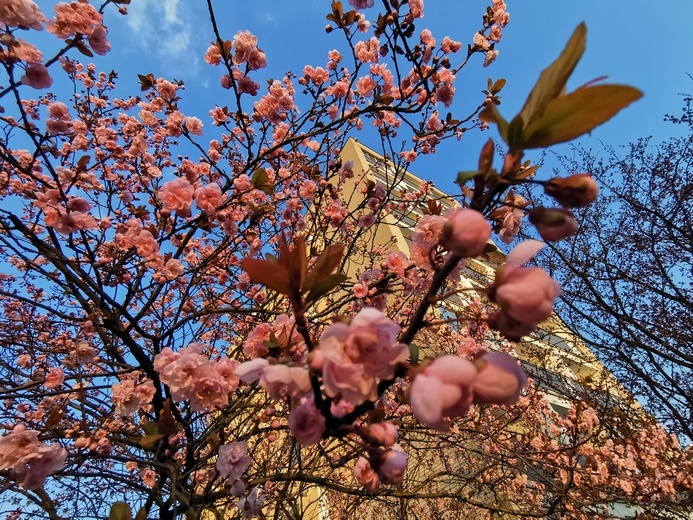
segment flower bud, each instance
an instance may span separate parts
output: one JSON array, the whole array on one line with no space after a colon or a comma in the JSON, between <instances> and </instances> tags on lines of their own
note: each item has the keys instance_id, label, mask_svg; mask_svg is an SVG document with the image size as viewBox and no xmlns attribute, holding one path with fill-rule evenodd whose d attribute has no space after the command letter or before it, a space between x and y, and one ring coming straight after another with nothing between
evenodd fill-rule
<instances>
[{"instance_id":1,"label":"flower bud","mask_svg":"<svg viewBox=\"0 0 693 520\"><path fill-rule=\"evenodd\" d=\"M445 248L462 257L475 257L482 254L491 235L491 227L482 214L474 210L468 209L456 209L449 217L443 228L440 244Z\"/></svg>"},{"instance_id":2,"label":"flower bud","mask_svg":"<svg viewBox=\"0 0 693 520\"><path fill-rule=\"evenodd\" d=\"M491 328L498 331L511 341L519 341L521 338L530 334L536 329L537 324L533 323L523 323L516 320L511 317L503 310L499 310L490 316L488 321Z\"/></svg>"},{"instance_id":3,"label":"flower bud","mask_svg":"<svg viewBox=\"0 0 693 520\"><path fill-rule=\"evenodd\" d=\"M388 448L397 442L398 438L398 432L396 426L389 422L384 422L371 425L366 431L364 435L364 439L371 444Z\"/></svg>"},{"instance_id":4,"label":"flower bud","mask_svg":"<svg viewBox=\"0 0 693 520\"><path fill-rule=\"evenodd\" d=\"M369 491L375 491L380 485L380 481L377 475L371 466L369 460L361 456L357 461L352 471L355 478L359 484Z\"/></svg>"},{"instance_id":5,"label":"flower bud","mask_svg":"<svg viewBox=\"0 0 693 520\"><path fill-rule=\"evenodd\" d=\"M403 480L404 474L408 466L408 462L406 454L399 445L395 444L381 455L377 469L377 474L383 484L390 485L398 484Z\"/></svg>"},{"instance_id":6,"label":"flower bud","mask_svg":"<svg viewBox=\"0 0 693 520\"><path fill-rule=\"evenodd\" d=\"M578 228L578 224L570 210L554 208L549 209L541 207L532 209L529 213L529 219L531 223L535 225L542 238L546 241L557 241L570 236L576 232Z\"/></svg>"},{"instance_id":7,"label":"flower bud","mask_svg":"<svg viewBox=\"0 0 693 520\"><path fill-rule=\"evenodd\" d=\"M521 267L508 272L504 269L496 281L489 289L489 295L493 301L497 303L508 316L521 323L528 324L537 324L550 317L553 307L553 301L559 294L556 284L543 269L535 267Z\"/></svg>"},{"instance_id":8,"label":"flower bud","mask_svg":"<svg viewBox=\"0 0 693 520\"><path fill-rule=\"evenodd\" d=\"M552 179L545 184L545 193L549 195L565 207L572 208L577 208L586 206L596 199L598 192L598 187L595 181L589 173L572 175L566 178L556 178Z\"/></svg>"},{"instance_id":9,"label":"flower bud","mask_svg":"<svg viewBox=\"0 0 693 520\"><path fill-rule=\"evenodd\" d=\"M474 361L479 373L473 384L474 404L489 404L508 405L513 404L517 401L520 391L527 382L527 377L518 362L511 356L504 352L485 352Z\"/></svg>"}]
</instances>

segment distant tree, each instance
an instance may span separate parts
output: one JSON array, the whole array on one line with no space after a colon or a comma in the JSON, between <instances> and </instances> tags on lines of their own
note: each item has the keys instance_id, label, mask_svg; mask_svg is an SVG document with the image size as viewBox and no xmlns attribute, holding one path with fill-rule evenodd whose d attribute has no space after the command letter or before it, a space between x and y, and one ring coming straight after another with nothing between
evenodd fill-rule
<instances>
[{"instance_id":1,"label":"distant tree","mask_svg":"<svg viewBox=\"0 0 693 520\"><path fill-rule=\"evenodd\" d=\"M693 119L692 98L687 95L681 115L666 117L681 134L658 144L650 137L644 137L622 149L608 147L605 154L576 147L574 156L562 158L562 169L591 172L600 185L600 199L578 212L580 230L569 240L549 243L541 262L561 284L563 291L558 308L560 314L614 372L623 384L661 421L679 436L693 438L693 217Z\"/></svg>"},{"instance_id":2,"label":"distant tree","mask_svg":"<svg viewBox=\"0 0 693 520\"><path fill-rule=\"evenodd\" d=\"M380 2L377 13L372 0L333 1L327 14L331 50L319 62L272 81L260 36L228 30L207 0L210 45L204 57L226 89L200 118L187 112L183 82L141 74L138 95L121 94L116 72L100 72L96 64L73 61L78 52L89 57L110 51L104 16L125 14L130 0L106 0L97 8L85 0L58 3L50 20L32 0L0 1L0 514L6 518L115 519L302 518L308 507L328 500L331 517L442 518L552 517L584 519L607 513L613 503L625 503L668 519L685 513L693 478L691 455L647 417L594 408L589 394L560 416L528 379L512 354L515 342L551 316L557 285L542 269L523 266L538 249L537 242L520 243L494 275L472 289L477 293L457 318L441 319L435 308L446 296L473 294L459 278L465 264L488 252L492 215L502 215L506 238L513 233L518 202L508 193L511 186L540 182L555 200L568 207L582 207L596 197L595 181L579 174L543 181L528 179L521 161L525 151L568 141L589 131L641 96L636 88L614 85L588 86L566 95L564 88L585 47L586 27L579 25L560 57L542 74L521 112L508 123L496 108L505 80L491 81L461 116L448 115L462 69L477 52L490 63L509 17L503 0L492 0L468 46L420 27L422 0ZM497 170L493 142L484 145L477 170L460 174L464 207L440 215L435 205L414 226L409 257L370 240L378 226L429 202L430 184L399 189L409 163L484 123L495 122L508 148ZM348 137L368 127L394 172L384 183L360 179L339 154ZM539 219L554 238L572 229ZM58 38L35 38L41 28ZM28 40L51 42L40 49Z\"/></svg>"}]
</instances>

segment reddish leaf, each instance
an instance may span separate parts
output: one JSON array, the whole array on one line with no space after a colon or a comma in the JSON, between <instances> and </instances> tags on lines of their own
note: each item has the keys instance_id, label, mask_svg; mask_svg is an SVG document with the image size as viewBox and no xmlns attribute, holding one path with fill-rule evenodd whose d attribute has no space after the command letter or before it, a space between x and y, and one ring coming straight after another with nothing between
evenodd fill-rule
<instances>
[{"instance_id":1,"label":"reddish leaf","mask_svg":"<svg viewBox=\"0 0 693 520\"><path fill-rule=\"evenodd\" d=\"M252 282L263 285L281 294L287 295L290 293L289 282L289 274L287 269L282 265L264 260L256 259L246 259L241 262L241 266L248 274Z\"/></svg>"},{"instance_id":2,"label":"reddish leaf","mask_svg":"<svg viewBox=\"0 0 693 520\"><path fill-rule=\"evenodd\" d=\"M302 287L302 291L307 291L313 288L316 283L326 277L332 274L340 263L343 256L344 248L344 244L334 244L329 246L321 253L313 267L308 274Z\"/></svg>"}]
</instances>

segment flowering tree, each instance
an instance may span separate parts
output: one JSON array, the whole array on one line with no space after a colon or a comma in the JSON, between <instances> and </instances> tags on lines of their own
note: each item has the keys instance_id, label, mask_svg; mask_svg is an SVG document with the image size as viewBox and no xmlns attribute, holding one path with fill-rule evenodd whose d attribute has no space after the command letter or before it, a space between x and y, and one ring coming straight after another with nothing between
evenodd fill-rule
<instances>
[{"instance_id":1,"label":"flowering tree","mask_svg":"<svg viewBox=\"0 0 693 520\"><path fill-rule=\"evenodd\" d=\"M97 9L86 1L57 4L50 20L31 0L13 0L0 6L3 75L1 160L2 344L0 371L4 436L0 440L0 473L7 518L152 518L303 517L325 505L335 518L365 509L371 515L438 517L443 510L455 515L590 518L617 502L638 505L639 511L669 516L683 510L691 485L690 456L644 414L629 415L626 404L599 418L588 393L563 418L553 412L512 355L514 343L550 316L559 288L541 268L523 266L539 248L535 241L518 245L457 318L441 319L436 307L444 296L458 293L465 260L486 254L494 220L507 238L514 233L515 203L509 186L532 182L562 206L534 217L546 240L563 238L573 231L571 210L596 199L595 181L584 174L538 182L522 162L524 150L570 140L606 121L641 94L628 86L592 85L564 95L563 89L583 50L587 30L579 26L561 56L542 75L520 114L507 123L496 107L504 81L490 82L476 109L464 117L441 116L455 94L455 76L476 52L491 63L508 17L502 0L492 2L469 46L415 27L424 12L421 0L383 3L381 15L366 17L374 1L334 2L327 17L344 50L329 51L324 62L261 86L267 59L259 38L246 31L227 38L208 1L213 42L204 56L229 92L230 106L212 106L205 120L183 113L183 84L142 74L140 97L118 96L115 76L73 59L111 49L102 17L117 9L125 15L127 0L107 1ZM483 147L477 171L460 173L461 206L442 216L425 183L413 193L398 193L396 177L387 184L354 179L353 166L338 155L350 133L373 126L399 174L419 153L432 153L441 141L495 123L507 148L501 169L494 169L494 142ZM373 246L372 232L394 212L406 213L425 201L430 211L416 225L409 256ZM19 36L44 28L65 43L52 58ZM73 86L69 100L38 92L60 81Z\"/></svg>"}]
</instances>

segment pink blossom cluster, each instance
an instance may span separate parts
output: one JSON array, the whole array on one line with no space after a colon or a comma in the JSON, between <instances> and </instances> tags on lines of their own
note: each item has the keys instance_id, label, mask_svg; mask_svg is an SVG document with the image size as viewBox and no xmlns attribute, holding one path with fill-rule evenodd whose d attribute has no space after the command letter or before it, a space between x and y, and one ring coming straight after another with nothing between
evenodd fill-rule
<instances>
[{"instance_id":1,"label":"pink blossom cluster","mask_svg":"<svg viewBox=\"0 0 693 520\"><path fill-rule=\"evenodd\" d=\"M6 48L0 48L0 61L7 63L13 63L20 61L40 63L43 59L43 55L39 49L32 44L21 39L9 35L4 37Z\"/></svg>"},{"instance_id":2,"label":"pink blossom cluster","mask_svg":"<svg viewBox=\"0 0 693 520\"><path fill-rule=\"evenodd\" d=\"M7 0L0 3L0 22L8 27L18 27L24 29L29 29L42 30L44 24L47 20L33 0Z\"/></svg>"},{"instance_id":3,"label":"pink blossom cluster","mask_svg":"<svg viewBox=\"0 0 693 520\"><path fill-rule=\"evenodd\" d=\"M448 69L444 68L437 73L437 82L435 94L435 101L443 104L446 108L450 106L453 100L455 92L455 87L453 86L456 76Z\"/></svg>"},{"instance_id":4,"label":"pink blossom cluster","mask_svg":"<svg viewBox=\"0 0 693 520\"><path fill-rule=\"evenodd\" d=\"M236 506L240 513L242 518L253 518L259 515L267 497L266 495L259 486L255 486L248 495L240 499Z\"/></svg>"},{"instance_id":5,"label":"pink blossom cluster","mask_svg":"<svg viewBox=\"0 0 693 520\"><path fill-rule=\"evenodd\" d=\"M506 205L494 212L493 216L501 222L501 229L499 233L499 237L504 243L509 244L513 241L520 229L525 212L521 208L527 207L527 202L523 197L511 191L505 199Z\"/></svg>"},{"instance_id":6,"label":"pink blossom cluster","mask_svg":"<svg viewBox=\"0 0 693 520\"><path fill-rule=\"evenodd\" d=\"M355 56L363 63L376 63L379 61L380 51L380 43L378 39L374 37L367 41L359 41L355 46Z\"/></svg>"},{"instance_id":7,"label":"pink blossom cluster","mask_svg":"<svg viewBox=\"0 0 693 520\"><path fill-rule=\"evenodd\" d=\"M325 418L315 406L313 395L308 395L299 406L294 407L289 414L288 425L291 432L300 444L304 446L311 446L317 444L320 440L326 429L326 422Z\"/></svg>"},{"instance_id":8,"label":"pink blossom cluster","mask_svg":"<svg viewBox=\"0 0 693 520\"><path fill-rule=\"evenodd\" d=\"M354 7L355 10L357 10L369 8L374 6L374 0L349 0L349 4Z\"/></svg>"},{"instance_id":9,"label":"pink blossom cluster","mask_svg":"<svg viewBox=\"0 0 693 520\"><path fill-rule=\"evenodd\" d=\"M107 38L107 29L102 23L102 15L86 0L79 0L68 3L62 2L54 7L56 18L48 24L47 30L63 40L79 35L86 37L92 50L97 54L104 55L110 50L110 44Z\"/></svg>"},{"instance_id":10,"label":"pink blossom cluster","mask_svg":"<svg viewBox=\"0 0 693 520\"><path fill-rule=\"evenodd\" d=\"M134 248L138 256L154 264L158 267L163 265L163 256L159 250L159 245L156 239L150 230L152 228L144 229L139 219L130 219L126 224L119 224L115 238L115 243L117 248L124 251Z\"/></svg>"},{"instance_id":11,"label":"pink blossom cluster","mask_svg":"<svg viewBox=\"0 0 693 520\"><path fill-rule=\"evenodd\" d=\"M442 234L440 238L440 245L444 248L463 258L469 258L478 256L483 253L491 234L491 228L485 217L477 211L463 208L459 208L449 214L443 227Z\"/></svg>"},{"instance_id":12,"label":"pink blossom cluster","mask_svg":"<svg viewBox=\"0 0 693 520\"><path fill-rule=\"evenodd\" d=\"M307 395L311 390L310 376L306 367L296 366L290 366L280 363L272 363L263 358L258 358L242 363L236 367L236 374L242 382L252 382L259 381L260 386L265 389L272 399L279 401L286 399L299 399Z\"/></svg>"},{"instance_id":13,"label":"pink blossom cluster","mask_svg":"<svg viewBox=\"0 0 693 520\"><path fill-rule=\"evenodd\" d=\"M116 413L123 415L131 415L136 412L143 406L150 403L156 392L153 382L146 378L138 383L133 376L111 386L111 391Z\"/></svg>"},{"instance_id":14,"label":"pink blossom cluster","mask_svg":"<svg viewBox=\"0 0 693 520\"><path fill-rule=\"evenodd\" d=\"M534 224L543 240L547 241L557 241L568 237L574 234L578 228L578 224L573 214L569 210L562 208L551 208L535 207L529 213L529 221Z\"/></svg>"},{"instance_id":15,"label":"pink blossom cluster","mask_svg":"<svg viewBox=\"0 0 693 520\"><path fill-rule=\"evenodd\" d=\"M528 241L522 243L513 249L508 256L505 264L497 271L495 281L486 289L489 296L500 308L490 319L491 325L510 339L516 340L532 332L539 323L547 319L552 313L554 299L560 295L560 287L543 269L536 267L519 267L527 262L543 247L543 243L536 241Z\"/></svg>"},{"instance_id":16,"label":"pink blossom cluster","mask_svg":"<svg viewBox=\"0 0 693 520\"><path fill-rule=\"evenodd\" d=\"M226 201L226 197L223 193L220 186L215 182L199 187L195 191L195 200L198 208L210 215L215 215L219 207Z\"/></svg>"},{"instance_id":17,"label":"pink blossom cluster","mask_svg":"<svg viewBox=\"0 0 693 520\"><path fill-rule=\"evenodd\" d=\"M78 197L69 198L66 203L63 203L64 197L58 189L50 189L44 192L37 192L35 205L43 211L46 225L53 228L58 232L67 235L82 230L96 229L98 226L96 219L89 214L91 206L84 198Z\"/></svg>"},{"instance_id":18,"label":"pink blossom cluster","mask_svg":"<svg viewBox=\"0 0 693 520\"><path fill-rule=\"evenodd\" d=\"M38 439L38 431L28 430L22 425L17 425L10 434L0 438L0 470L12 469L11 475L17 484L26 489L32 490L42 487L47 477L62 468L67 456L67 451L58 444L47 445Z\"/></svg>"},{"instance_id":19,"label":"pink blossom cluster","mask_svg":"<svg viewBox=\"0 0 693 520\"><path fill-rule=\"evenodd\" d=\"M484 250L491 234L491 229L485 218L479 212L469 209L459 208L450 212L446 216L436 215L423 215L414 227L410 252L411 261L419 268L428 269L432 267L431 260L437 246L439 245L455 254L464 258L470 258L480 255Z\"/></svg>"},{"instance_id":20,"label":"pink blossom cluster","mask_svg":"<svg viewBox=\"0 0 693 520\"><path fill-rule=\"evenodd\" d=\"M423 16L424 3L423 0L408 0L408 4L411 15L415 18L422 18Z\"/></svg>"},{"instance_id":21,"label":"pink blossom cluster","mask_svg":"<svg viewBox=\"0 0 693 520\"><path fill-rule=\"evenodd\" d=\"M396 342L400 327L380 311L372 308L364 308L352 319L350 324L342 323L334 323L328 327L322 335L312 366L321 370L326 393L331 397L345 400L357 406L367 400L375 401L378 397L377 392L377 379L385 379L393 377L396 365L409 357L409 350L406 345Z\"/></svg>"},{"instance_id":22,"label":"pink blossom cluster","mask_svg":"<svg viewBox=\"0 0 693 520\"><path fill-rule=\"evenodd\" d=\"M46 122L46 126L47 130L50 135L65 134L71 132L71 119L68 108L64 103L58 102L53 102L48 107L49 118Z\"/></svg>"},{"instance_id":23,"label":"pink blossom cluster","mask_svg":"<svg viewBox=\"0 0 693 520\"><path fill-rule=\"evenodd\" d=\"M411 385L409 401L414 414L420 422L433 429L446 432L450 427L445 418L455 418L465 415L472 404L499 404L504 405L513 404L518 399L520 391L525 385L527 381L526 375L515 359L507 353L499 352L484 352L473 362L455 355L447 355L436 358L416 375Z\"/></svg>"},{"instance_id":24,"label":"pink blossom cluster","mask_svg":"<svg viewBox=\"0 0 693 520\"><path fill-rule=\"evenodd\" d=\"M303 339L296 329L294 318L283 314L277 317L272 324L262 323L251 330L246 339L243 345L243 350L246 355L252 359L268 356L270 343L281 349L283 355L289 355L296 362L305 361L306 348Z\"/></svg>"},{"instance_id":25,"label":"pink blossom cluster","mask_svg":"<svg viewBox=\"0 0 693 520\"><path fill-rule=\"evenodd\" d=\"M504 243L509 244L512 242L519 231L521 226L521 221L525 213L517 208L507 207L504 208L505 214L503 218L499 235L500 238Z\"/></svg>"},{"instance_id":26,"label":"pink blossom cluster","mask_svg":"<svg viewBox=\"0 0 693 520\"><path fill-rule=\"evenodd\" d=\"M253 119L258 122L266 120L274 124L279 124L286 120L288 112L296 108L293 97L293 88L288 80L284 83L275 80L270 86L268 94L264 96L258 101L254 105Z\"/></svg>"},{"instance_id":27,"label":"pink blossom cluster","mask_svg":"<svg viewBox=\"0 0 693 520\"><path fill-rule=\"evenodd\" d=\"M173 400L177 402L189 400L191 409L195 411L211 410L216 408L220 408L228 404L228 395L237 388L239 381L236 371L238 362L224 356L213 362L204 352L205 345L198 343L192 343L176 352L167 347L154 357L154 368L159 374L161 381L169 387Z\"/></svg>"},{"instance_id":28,"label":"pink blossom cluster","mask_svg":"<svg viewBox=\"0 0 693 520\"><path fill-rule=\"evenodd\" d=\"M247 63L249 70L257 70L266 66L267 62L265 53L257 47L257 37L251 34L250 31L240 31L234 36L233 45L233 55L232 60L234 64L239 65Z\"/></svg>"},{"instance_id":29,"label":"pink blossom cluster","mask_svg":"<svg viewBox=\"0 0 693 520\"><path fill-rule=\"evenodd\" d=\"M424 215L418 221L414 228L410 248L410 256L412 261L418 267L424 269L431 269L431 257L432 251L437 245L442 235L445 219L439 215Z\"/></svg>"},{"instance_id":30,"label":"pink blossom cluster","mask_svg":"<svg viewBox=\"0 0 693 520\"><path fill-rule=\"evenodd\" d=\"M178 178L164 184L159 191L159 196L163 205L165 210L171 212L175 211L178 216L185 218L191 216L191 208L195 189L187 179L182 178Z\"/></svg>"},{"instance_id":31,"label":"pink blossom cluster","mask_svg":"<svg viewBox=\"0 0 693 520\"><path fill-rule=\"evenodd\" d=\"M71 369L86 365L95 361L97 352L95 348L89 343L85 341L77 341L72 344L68 354L63 360L63 364L66 368Z\"/></svg>"}]
</instances>

